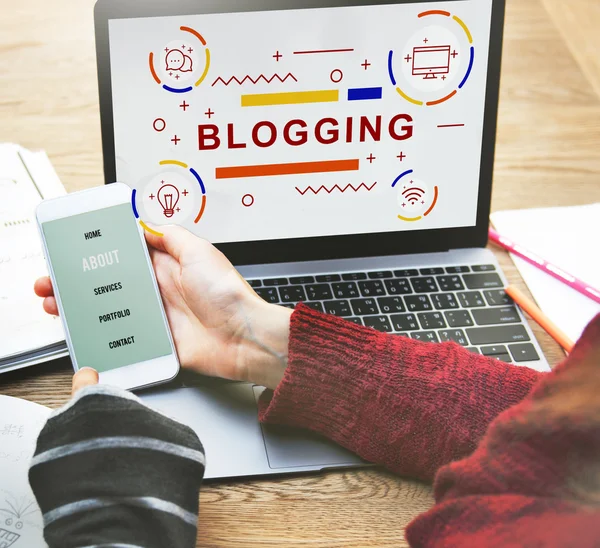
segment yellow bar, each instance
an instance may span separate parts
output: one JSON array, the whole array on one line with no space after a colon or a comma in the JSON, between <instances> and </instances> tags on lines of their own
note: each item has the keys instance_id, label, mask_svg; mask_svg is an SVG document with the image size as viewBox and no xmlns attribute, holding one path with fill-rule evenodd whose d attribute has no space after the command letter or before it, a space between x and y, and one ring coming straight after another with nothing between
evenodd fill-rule
<instances>
[{"instance_id":1,"label":"yellow bar","mask_svg":"<svg viewBox=\"0 0 600 548\"><path fill-rule=\"evenodd\" d=\"M473 39L471 34L468 28L464 22L458 17L453 15L453 19L462 27L466 34L470 44L474 43L473 42Z\"/></svg>"},{"instance_id":2,"label":"yellow bar","mask_svg":"<svg viewBox=\"0 0 600 548\"><path fill-rule=\"evenodd\" d=\"M188 165L182 162L175 160L164 160L159 162L159 165L176 165L187 169Z\"/></svg>"},{"instance_id":3,"label":"yellow bar","mask_svg":"<svg viewBox=\"0 0 600 548\"><path fill-rule=\"evenodd\" d=\"M413 222L418 221L422 218L421 216L413 218L409 218L398 215L398 218L401 220L409 222Z\"/></svg>"},{"instance_id":4,"label":"yellow bar","mask_svg":"<svg viewBox=\"0 0 600 548\"><path fill-rule=\"evenodd\" d=\"M141 220L140 219L139 223L144 229L145 230L150 233L159 237L163 237L165 235L164 234L159 232L152 229Z\"/></svg>"},{"instance_id":5,"label":"yellow bar","mask_svg":"<svg viewBox=\"0 0 600 548\"><path fill-rule=\"evenodd\" d=\"M339 90L320 90L318 91L290 92L262 94L241 95L241 107L266 106L310 103L333 102L339 102Z\"/></svg>"},{"instance_id":6,"label":"yellow bar","mask_svg":"<svg viewBox=\"0 0 600 548\"><path fill-rule=\"evenodd\" d=\"M210 50L207 48L205 51L206 60L205 63L205 69L203 73L200 78L195 84L196 87L200 85L203 82L207 75L209 71L211 59L210 54Z\"/></svg>"},{"instance_id":7,"label":"yellow bar","mask_svg":"<svg viewBox=\"0 0 600 548\"><path fill-rule=\"evenodd\" d=\"M423 101L416 100L410 97L406 94L398 87L397 86L396 90L403 98L412 103L416 105L421 106L424 104Z\"/></svg>"}]
</instances>

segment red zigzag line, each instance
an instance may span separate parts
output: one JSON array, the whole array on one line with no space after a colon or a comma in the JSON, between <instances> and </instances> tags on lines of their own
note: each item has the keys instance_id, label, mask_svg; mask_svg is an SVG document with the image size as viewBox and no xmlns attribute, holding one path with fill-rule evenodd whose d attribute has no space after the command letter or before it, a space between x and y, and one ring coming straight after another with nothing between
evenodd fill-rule
<instances>
[{"instance_id":1,"label":"red zigzag line","mask_svg":"<svg viewBox=\"0 0 600 548\"><path fill-rule=\"evenodd\" d=\"M255 84L262 80L269 84L273 82L273 80L278 79L282 84L291 77L295 82L299 82L296 78L292 73L288 73L283 79L279 74L274 74L271 78L267 78L266 76L262 74L255 79L248 75L247 75L240 81L236 76L232 76L227 82L222 77L218 77L213 83L212 86L215 86L219 81L226 86L228 86L234 81L241 85L248 81L249 81Z\"/></svg>"},{"instance_id":2,"label":"red zigzag line","mask_svg":"<svg viewBox=\"0 0 600 548\"><path fill-rule=\"evenodd\" d=\"M313 192L316 195L324 189L329 195L336 189L343 193L345 193L350 187L354 192L358 192L363 186L367 191L371 191L375 186L378 183L376 182L369 187L365 183L361 183L358 187L354 187L352 184L348 184L347 186L342 189L339 185L335 185L329 189L323 185L316 190L311 186L309 186L303 191L296 187L296 189L301 195L305 195L309 190Z\"/></svg>"}]
</instances>

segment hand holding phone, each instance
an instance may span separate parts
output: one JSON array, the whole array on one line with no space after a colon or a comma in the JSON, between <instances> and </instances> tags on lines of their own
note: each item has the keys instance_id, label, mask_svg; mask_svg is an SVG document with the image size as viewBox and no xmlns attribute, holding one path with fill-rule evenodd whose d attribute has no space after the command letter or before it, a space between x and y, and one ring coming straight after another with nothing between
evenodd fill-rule
<instances>
[{"instance_id":1,"label":"hand holding phone","mask_svg":"<svg viewBox=\"0 0 600 548\"><path fill-rule=\"evenodd\" d=\"M141 227L137 223L130 204L131 190L125 185L117 183L105 186L43 202L37 208L36 215L42 238L49 270L75 371L88 366L98 371L101 383L107 383L127 389L139 388L167 381L175 377L179 369L179 363Z\"/></svg>"},{"instance_id":2,"label":"hand holding phone","mask_svg":"<svg viewBox=\"0 0 600 548\"><path fill-rule=\"evenodd\" d=\"M181 365L200 374L250 382L275 389L284 374L286 363L280 357L287 357L291 310L267 303L257 295L225 256L211 244L180 227L171 225L159 228L164 236L146 233L146 238ZM48 314L59 314L52 281L46 277L36 280L35 293L44 299L44 308Z\"/></svg>"}]
</instances>

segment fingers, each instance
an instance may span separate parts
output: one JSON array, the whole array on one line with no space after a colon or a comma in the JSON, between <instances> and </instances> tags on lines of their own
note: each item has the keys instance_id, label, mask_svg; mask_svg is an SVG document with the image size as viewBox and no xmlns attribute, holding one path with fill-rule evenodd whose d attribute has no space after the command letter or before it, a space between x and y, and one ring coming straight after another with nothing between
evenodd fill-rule
<instances>
[{"instance_id":1,"label":"fingers","mask_svg":"<svg viewBox=\"0 0 600 548\"><path fill-rule=\"evenodd\" d=\"M34 291L37 296L42 297L50 297L54 295L53 287L51 280L48 276L38 278L34 284Z\"/></svg>"},{"instance_id":2,"label":"fingers","mask_svg":"<svg viewBox=\"0 0 600 548\"><path fill-rule=\"evenodd\" d=\"M76 372L73 378L72 385L72 395L75 395L78 391L87 386L98 384L99 380L99 376L97 372L93 368L85 367Z\"/></svg>"},{"instance_id":3,"label":"fingers","mask_svg":"<svg viewBox=\"0 0 600 548\"><path fill-rule=\"evenodd\" d=\"M187 250L192 249L199 244L202 240L180 226L168 225L159 227L164 236L158 236L147 231L145 232L147 243L155 249L165 252L181 263L183 254Z\"/></svg>"},{"instance_id":4,"label":"fingers","mask_svg":"<svg viewBox=\"0 0 600 548\"><path fill-rule=\"evenodd\" d=\"M55 297L51 296L53 297L46 297L43 302L43 308L45 312L51 315L58 316L59 312L57 304Z\"/></svg>"}]
</instances>

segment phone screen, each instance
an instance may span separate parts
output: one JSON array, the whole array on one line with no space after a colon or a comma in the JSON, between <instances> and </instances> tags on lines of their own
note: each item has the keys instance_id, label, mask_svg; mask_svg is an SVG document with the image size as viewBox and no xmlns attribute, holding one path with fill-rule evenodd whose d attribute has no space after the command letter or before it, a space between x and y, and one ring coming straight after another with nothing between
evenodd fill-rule
<instances>
[{"instance_id":1,"label":"phone screen","mask_svg":"<svg viewBox=\"0 0 600 548\"><path fill-rule=\"evenodd\" d=\"M172 354L172 350L158 295L155 290L152 277L130 204L122 204L43 223L42 227L50 261L60 296L66 322L78 368L89 366L102 372Z\"/></svg>"}]
</instances>

